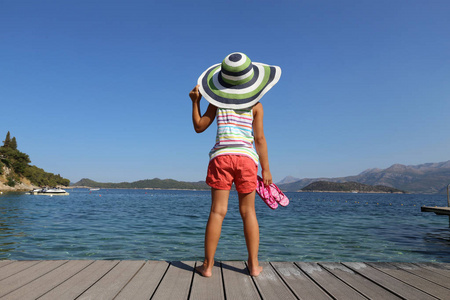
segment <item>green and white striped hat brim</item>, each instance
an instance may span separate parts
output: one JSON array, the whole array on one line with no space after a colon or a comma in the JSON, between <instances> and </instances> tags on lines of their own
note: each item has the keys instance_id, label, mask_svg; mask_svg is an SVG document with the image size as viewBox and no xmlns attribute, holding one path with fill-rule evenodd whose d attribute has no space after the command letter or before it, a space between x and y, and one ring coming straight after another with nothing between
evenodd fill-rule
<instances>
[{"instance_id":1,"label":"green and white striped hat brim","mask_svg":"<svg viewBox=\"0 0 450 300\"><path fill-rule=\"evenodd\" d=\"M277 83L281 75L281 69L277 66L271 66L261 63L251 62L249 58L243 53L232 53L226 57L221 64L215 64L202 73L198 80L200 87L200 92L205 99L212 104L218 107L223 108L239 109L251 107L257 103L264 95L268 91Z\"/></svg>"}]
</instances>

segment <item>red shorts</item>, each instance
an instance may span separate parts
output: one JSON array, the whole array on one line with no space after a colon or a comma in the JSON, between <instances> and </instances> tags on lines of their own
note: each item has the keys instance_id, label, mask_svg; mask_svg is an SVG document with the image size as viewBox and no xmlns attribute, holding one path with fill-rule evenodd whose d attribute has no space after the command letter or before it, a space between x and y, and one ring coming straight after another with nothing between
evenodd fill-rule
<instances>
[{"instance_id":1,"label":"red shorts","mask_svg":"<svg viewBox=\"0 0 450 300\"><path fill-rule=\"evenodd\" d=\"M206 182L210 187L221 190L230 190L234 181L236 189L239 193L251 193L256 189L257 183L257 171L258 167L252 159L246 156L236 155L221 155L210 161L207 174Z\"/></svg>"}]
</instances>

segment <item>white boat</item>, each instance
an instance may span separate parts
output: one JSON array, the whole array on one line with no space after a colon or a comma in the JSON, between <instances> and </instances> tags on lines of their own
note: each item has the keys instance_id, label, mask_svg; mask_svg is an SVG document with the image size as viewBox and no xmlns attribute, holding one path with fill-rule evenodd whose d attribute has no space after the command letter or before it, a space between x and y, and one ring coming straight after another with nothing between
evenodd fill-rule
<instances>
[{"instance_id":1,"label":"white boat","mask_svg":"<svg viewBox=\"0 0 450 300\"><path fill-rule=\"evenodd\" d=\"M101 189L99 188L90 188L89 191L98 191Z\"/></svg>"},{"instance_id":2,"label":"white boat","mask_svg":"<svg viewBox=\"0 0 450 300\"><path fill-rule=\"evenodd\" d=\"M33 190L29 192L29 194L34 195L68 195L70 194L63 189L59 188L40 188L38 189L33 189Z\"/></svg>"}]
</instances>

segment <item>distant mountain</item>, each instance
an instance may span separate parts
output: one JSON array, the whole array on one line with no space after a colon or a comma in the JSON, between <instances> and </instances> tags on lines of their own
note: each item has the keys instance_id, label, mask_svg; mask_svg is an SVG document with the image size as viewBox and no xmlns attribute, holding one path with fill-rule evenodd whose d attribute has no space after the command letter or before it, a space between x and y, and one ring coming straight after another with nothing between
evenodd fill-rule
<instances>
[{"instance_id":1,"label":"distant mountain","mask_svg":"<svg viewBox=\"0 0 450 300\"><path fill-rule=\"evenodd\" d=\"M277 185L284 184L286 184L298 181L301 179L297 178L296 178L292 176L288 176L284 178L284 179L277 183Z\"/></svg>"},{"instance_id":2,"label":"distant mountain","mask_svg":"<svg viewBox=\"0 0 450 300\"><path fill-rule=\"evenodd\" d=\"M321 192L348 192L371 193L405 193L405 191L400 190L390 187L380 185L374 186L364 184L356 182L343 182L343 183L324 181L316 181L301 189L302 191Z\"/></svg>"},{"instance_id":3,"label":"distant mountain","mask_svg":"<svg viewBox=\"0 0 450 300\"><path fill-rule=\"evenodd\" d=\"M298 191L310 184L317 181L344 182L356 182L371 185L382 185L414 193L442 193L446 191L446 187L450 182L450 161L436 163L429 163L418 165L407 165L395 164L386 169L369 169L362 172L358 175L345 177L333 178L306 178L294 182L283 184L279 184L280 188L286 191Z\"/></svg>"},{"instance_id":4,"label":"distant mountain","mask_svg":"<svg viewBox=\"0 0 450 300\"><path fill-rule=\"evenodd\" d=\"M135 188L140 189L148 188L159 189L209 189L209 187L204 181L196 182L188 182L178 181L171 179L162 179L164 180L158 178L142 180L133 182L109 183L102 183L94 181L93 180L84 178L79 181L75 183L71 184L71 186L81 187L98 188L126 188L131 189Z\"/></svg>"},{"instance_id":5,"label":"distant mountain","mask_svg":"<svg viewBox=\"0 0 450 300\"><path fill-rule=\"evenodd\" d=\"M429 163L418 165L407 165L395 164L386 169L380 169L374 168L366 170L357 175L353 176L333 178L308 178L300 179L289 176L285 178L277 184L283 191L299 191L313 182L324 181L339 183L348 182L354 182L374 186L385 186L413 193L446 193L446 188L450 181L450 161L438 163ZM155 178L132 182L112 183L102 183L87 179L83 179L70 186L77 186L103 188L144 188L167 189L210 189L204 181L194 182L188 182L178 181L171 179L163 179Z\"/></svg>"}]
</instances>

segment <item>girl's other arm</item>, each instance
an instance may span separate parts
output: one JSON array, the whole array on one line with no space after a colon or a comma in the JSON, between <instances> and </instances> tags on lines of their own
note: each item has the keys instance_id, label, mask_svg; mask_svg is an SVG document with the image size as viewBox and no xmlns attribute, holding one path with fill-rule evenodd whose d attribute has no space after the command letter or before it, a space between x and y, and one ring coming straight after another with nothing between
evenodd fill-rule
<instances>
[{"instance_id":1,"label":"girl's other arm","mask_svg":"<svg viewBox=\"0 0 450 300\"><path fill-rule=\"evenodd\" d=\"M263 117L264 113L263 111L263 107L261 103L258 103L254 106L253 111L254 116L253 127L256 150L259 156L259 160L261 165L263 181L265 185L270 185L272 182L272 177L269 166L268 153L267 142L264 134L263 121Z\"/></svg>"},{"instance_id":2,"label":"girl's other arm","mask_svg":"<svg viewBox=\"0 0 450 300\"><path fill-rule=\"evenodd\" d=\"M217 109L214 105L210 104L209 105L204 115L202 117L200 110L200 103L201 95L198 89L200 85L196 85L189 95L192 101L192 119L194 128L197 133L200 133L207 129L211 125L214 120L216 113Z\"/></svg>"}]
</instances>

